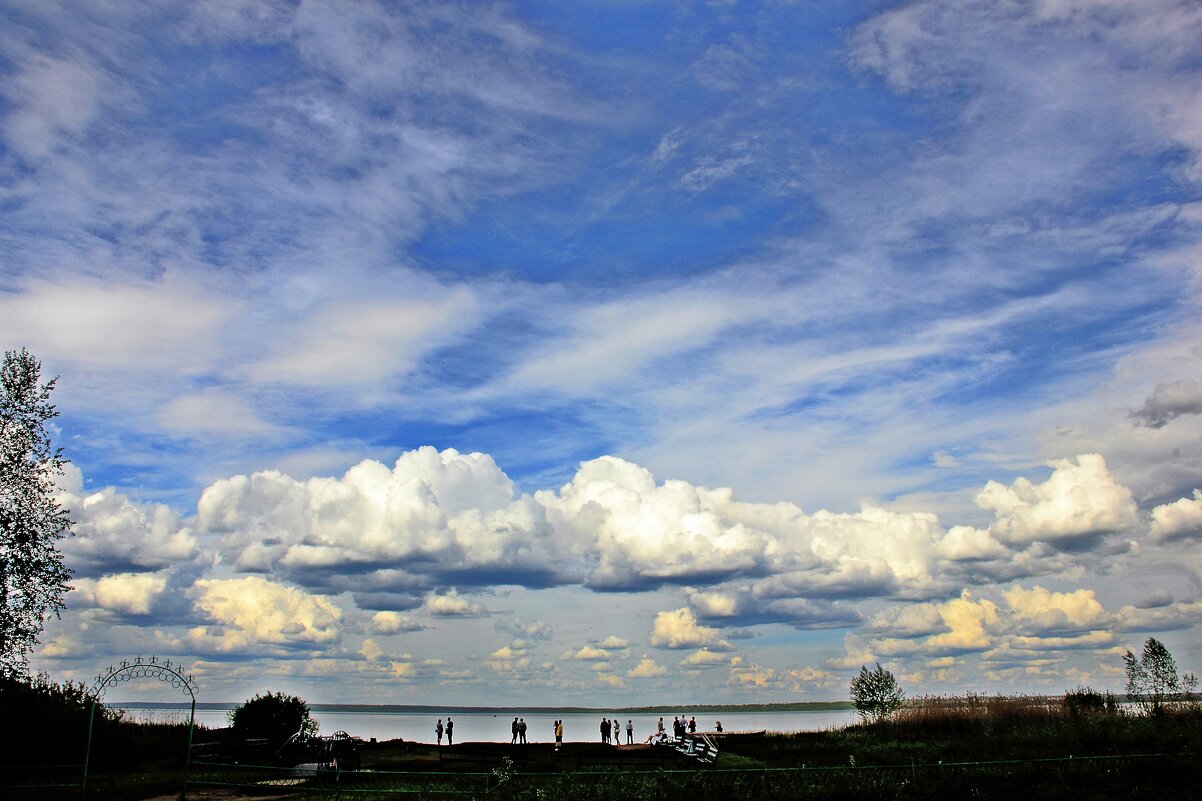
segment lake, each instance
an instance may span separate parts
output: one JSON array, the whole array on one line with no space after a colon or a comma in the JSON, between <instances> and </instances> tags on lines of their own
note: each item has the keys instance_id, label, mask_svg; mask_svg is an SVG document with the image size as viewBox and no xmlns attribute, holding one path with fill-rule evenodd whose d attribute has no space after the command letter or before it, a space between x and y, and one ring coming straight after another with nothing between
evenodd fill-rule
<instances>
[{"instance_id":1,"label":"lake","mask_svg":"<svg viewBox=\"0 0 1202 801\"><path fill-rule=\"evenodd\" d=\"M635 742L642 742L655 731L660 717L664 717L665 729L671 734L673 715L697 718L697 731L714 731L716 721L721 721L725 732L767 731L772 732L814 731L840 727L857 721L854 710L751 711L737 709L707 710L702 714L684 709L665 712L558 711L532 708L528 713L522 709L458 710L451 708L448 715L455 721L455 742L509 742L513 717L520 716L526 720L528 742L554 742L553 721L563 719L565 741L600 741L599 725L602 717L620 719L624 744L626 721L633 721ZM319 734L328 735L340 730L365 740L385 740L399 738L409 741L435 743L434 727L439 717L446 723L448 712L393 707L349 706L313 704L310 712L320 725ZM133 720L149 722L187 722L188 706L165 704L144 704L127 702L110 705L124 711ZM212 729L228 726L227 715L237 704L198 704L195 721Z\"/></svg>"}]
</instances>

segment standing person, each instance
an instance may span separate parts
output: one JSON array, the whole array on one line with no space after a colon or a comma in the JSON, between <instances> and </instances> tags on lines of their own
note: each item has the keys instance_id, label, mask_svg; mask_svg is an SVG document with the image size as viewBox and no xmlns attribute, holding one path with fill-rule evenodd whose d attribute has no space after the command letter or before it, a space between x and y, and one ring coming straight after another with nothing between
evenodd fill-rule
<instances>
[{"instance_id":1,"label":"standing person","mask_svg":"<svg viewBox=\"0 0 1202 801\"><path fill-rule=\"evenodd\" d=\"M619 720L616 716L611 722L612 728L612 741L615 746L621 746L621 725Z\"/></svg>"},{"instance_id":2,"label":"standing person","mask_svg":"<svg viewBox=\"0 0 1202 801\"><path fill-rule=\"evenodd\" d=\"M527 725L523 718L520 718L518 722L518 736L520 744L527 744L527 739L526 735L527 731Z\"/></svg>"},{"instance_id":3,"label":"standing person","mask_svg":"<svg viewBox=\"0 0 1202 801\"><path fill-rule=\"evenodd\" d=\"M690 734L695 733L696 729L696 723L695 716L690 718L688 726L688 730Z\"/></svg>"},{"instance_id":4,"label":"standing person","mask_svg":"<svg viewBox=\"0 0 1202 801\"><path fill-rule=\"evenodd\" d=\"M554 725L555 743L555 750L559 750L562 745L563 737L563 725L562 720L557 720Z\"/></svg>"},{"instance_id":5,"label":"standing person","mask_svg":"<svg viewBox=\"0 0 1202 801\"><path fill-rule=\"evenodd\" d=\"M599 727L600 731L601 739L601 743L608 743L610 734L610 725L608 720L603 717Z\"/></svg>"},{"instance_id":6,"label":"standing person","mask_svg":"<svg viewBox=\"0 0 1202 801\"><path fill-rule=\"evenodd\" d=\"M658 721L658 726L657 731L661 733L665 731L665 727L663 717L661 716Z\"/></svg>"},{"instance_id":7,"label":"standing person","mask_svg":"<svg viewBox=\"0 0 1202 801\"><path fill-rule=\"evenodd\" d=\"M453 745L453 723L452 718L448 717L446 728L446 733L447 737L448 745Z\"/></svg>"},{"instance_id":8,"label":"standing person","mask_svg":"<svg viewBox=\"0 0 1202 801\"><path fill-rule=\"evenodd\" d=\"M443 724L441 718L437 722L435 729L437 740L437 744L441 747L444 729Z\"/></svg>"},{"instance_id":9,"label":"standing person","mask_svg":"<svg viewBox=\"0 0 1202 801\"><path fill-rule=\"evenodd\" d=\"M511 725L511 744L515 744L518 740L519 724L519 718L515 716Z\"/></svg>"},{"instance_id":10,"label":"standing person","mask_svg":"<svg viewBox=\"0 0 1202 801\"><path fill-rule=\"evenodd\" d=\"M632 720L628 719L627 725L626 726L627 744L633 744L633 729Z\"/></svg>"}]
</instances>

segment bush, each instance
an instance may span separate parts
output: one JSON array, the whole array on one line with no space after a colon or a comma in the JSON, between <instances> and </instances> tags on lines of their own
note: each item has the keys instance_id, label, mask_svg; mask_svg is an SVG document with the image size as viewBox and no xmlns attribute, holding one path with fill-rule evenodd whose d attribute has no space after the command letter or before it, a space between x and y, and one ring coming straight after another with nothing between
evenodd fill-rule
<instances>
[{"instance_id":1,"label":"bush","mask_svg":"<svg viewBox=\"0 0 1202 801\"><path fill-rule=\"evenodd\" d=\"M258 695L231 711L228 718L233 730L245 738L263 738L273 745L279 745L298 732L308 736L317 734L318 724L311 716L308 704L297 696L269 692L264 695Z\"/></svg>"}]
</instances>

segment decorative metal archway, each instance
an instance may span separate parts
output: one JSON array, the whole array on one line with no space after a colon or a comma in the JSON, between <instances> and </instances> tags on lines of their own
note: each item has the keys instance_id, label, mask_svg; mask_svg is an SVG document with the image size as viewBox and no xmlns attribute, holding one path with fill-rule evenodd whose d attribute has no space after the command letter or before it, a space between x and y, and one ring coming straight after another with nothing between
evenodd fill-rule
<instances>
[{"instance_id":1,"label":"decorative metal archway","mask_svg":"<svg viewBox=\"0 0 1202 801\"><path fill-rule=\"evenodd\" d=\"M184 767L181 799L185 799L195 719L197 685L191 673L184 674L183 664L173 664L170 659L160 661L158 657L152 655L145 661L142 656L137 656L134 662L124 660L117 666L110 665L107 672L98 674L90 692L92 700L89 714L88 735L83 768L83 783L82 794L86 797L86 791L95 709L98 704L102 704L108 689L121 683L141 679L154 678L169 684L173 689L182 690L191 700L188 734L188 743Z\"/></svg>"}]
</instances>

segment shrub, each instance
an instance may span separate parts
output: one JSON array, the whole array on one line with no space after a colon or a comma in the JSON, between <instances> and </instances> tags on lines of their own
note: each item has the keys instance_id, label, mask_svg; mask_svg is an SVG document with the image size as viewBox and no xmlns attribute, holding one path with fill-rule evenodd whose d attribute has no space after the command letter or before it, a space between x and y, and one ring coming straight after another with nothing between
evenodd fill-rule
<instances>
[{"instance_id":1,"label":"shrub","mask_svg":"<svg viewBox=\"0 0 1202 801\"><path fill-rule=\"evenodd\" d=\"M229 721L233 730L245 738L262 738L275 745L281 744L294 734L315 735L318 730L318 723L312 718L308 704L297 696L269 692L264 695L257 695L229 713Z\"/></svg>"}]
</instances>

